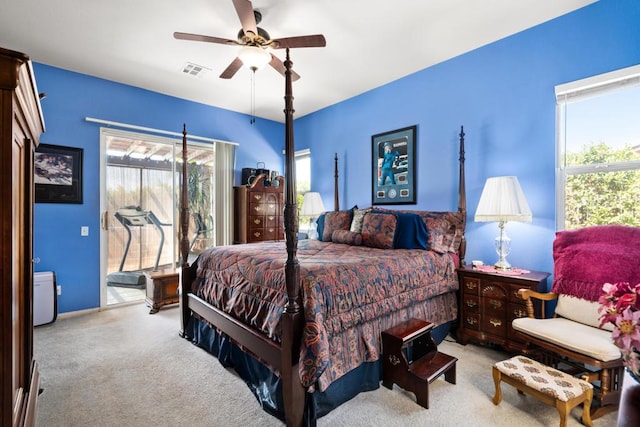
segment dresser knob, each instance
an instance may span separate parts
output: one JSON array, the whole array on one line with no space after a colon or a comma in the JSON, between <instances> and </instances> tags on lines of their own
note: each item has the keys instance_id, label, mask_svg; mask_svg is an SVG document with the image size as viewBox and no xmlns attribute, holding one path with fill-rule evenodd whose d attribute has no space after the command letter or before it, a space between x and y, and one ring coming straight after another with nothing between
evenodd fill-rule
<instances>
[{"instance_id":1,"label":"dresser knob","mask_svg":"<svg viewBox=\"0 0 640 427\"><path fill-rule=\"evenodd\" d=\"M469 317L468 319L467 317L467 322L468 324L473 325L477 324L477 319L473 317Z\"/></svg>"},{"instance_id":2,"label":"dresser knob","mask_svg":"<svg viewBox=\"0 0 640 427\"><path fill-rule=\"evenodd\" d=\"M490 319L489 323L493 326L496 327L500 326L502 325L502 321L498 319Z\"/></svg>"},{"instance_id":3,"label":"dresser knob","mask_svg":"<svg viewBox=\"0 0 640 427\"><path fill-rule=\"evenodd\" d=\"M466 303L467 306L471 308L473 308L477 306L477 302L474 300L467 300Z\"/></svg>"}]
</instances>

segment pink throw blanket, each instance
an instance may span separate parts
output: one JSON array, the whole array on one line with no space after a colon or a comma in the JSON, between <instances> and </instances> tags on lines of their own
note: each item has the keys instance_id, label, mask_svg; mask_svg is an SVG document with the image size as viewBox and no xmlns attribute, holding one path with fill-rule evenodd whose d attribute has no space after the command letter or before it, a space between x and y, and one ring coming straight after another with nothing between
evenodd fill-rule
<instances>
[{"instance_id":1,"label":"pink throw blanket","mask_svg":"<svg viewBox=\"0 0 640 427\"><path fill-rule=\"evenodd\" d=\"M606 283L627 282L634 284L640 283L640 227L636 227L616 225L606 225L602 226L593 226L575 230L562 231L557 233L553 246L554 266L554 277L552 291L558 293L571 295L592 301L597 301L602 292L602 285Z\"/></svg>"}]
</instances>

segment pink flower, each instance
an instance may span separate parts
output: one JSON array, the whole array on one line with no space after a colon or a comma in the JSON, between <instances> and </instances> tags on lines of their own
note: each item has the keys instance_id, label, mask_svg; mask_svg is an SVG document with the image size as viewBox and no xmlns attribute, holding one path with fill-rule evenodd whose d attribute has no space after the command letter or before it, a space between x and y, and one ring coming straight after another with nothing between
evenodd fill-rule
<instances>
[{"instance_id":1,"label":"pink flower","mask_svg":"<svg viewBox=\"0 0 640 427\"><path fill-rule=\"evenodd\" d=\"M631 308L627 308L617 318L615 322L616 327L612 333L612 337L617 346L624 349L636 348L640 348L640 325L639 321L640 317L640 311L632 311Z\"/></svg>"},{"instance_id":2,"label":"pink flower","mask_svg":"<svg viewBox=\"0 0 640 427\"><path fill-rule=\"evenodd\" d=\"M640 372L640 283L632 287L627 281L614 284L607 283L603 285L603 292L599 299L599 309L601 322L600 326L610 323L614 325L612 339L615 345L621 349L622 356L624 365L638 376Z\"/></svg>"}]
</instances>

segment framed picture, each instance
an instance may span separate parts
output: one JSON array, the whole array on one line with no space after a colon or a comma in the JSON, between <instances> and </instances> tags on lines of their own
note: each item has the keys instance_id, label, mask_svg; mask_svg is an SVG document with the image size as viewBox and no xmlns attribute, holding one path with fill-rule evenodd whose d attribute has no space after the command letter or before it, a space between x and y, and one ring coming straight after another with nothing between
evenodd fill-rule
<instances>
[{"instance_id":1,"label":"framed picture","mask_svg":"<svg viewBox=\"0 0 640 427\"><path fill-rule=\"evenodd\" d=\"M409 127L379 134L372 136L372 205L395 204L416 204L416 173L415 169L416 147L416 125Z\"/></svg>"},{"instance_id":2,"label":"framed picture","mask_svg":"<svg viewBox=\"0 0 640 427\"><path fill-rule=\"evenodd\" d=\"M83 203L82 192L82 160L83 152L82 148L77 148L40 144L35 153L34 165L35 203L72 203L79 204Z\"/></svg>"}]
</instances>

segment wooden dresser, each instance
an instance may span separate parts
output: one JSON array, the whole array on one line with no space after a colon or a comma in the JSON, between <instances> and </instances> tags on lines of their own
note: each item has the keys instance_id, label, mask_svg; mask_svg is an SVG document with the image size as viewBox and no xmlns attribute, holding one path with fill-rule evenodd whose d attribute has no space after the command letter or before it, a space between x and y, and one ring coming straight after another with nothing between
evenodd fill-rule
<instances>
[{"instance_id":1,"label":"wooden dresser","mask_svg":"<svg viewBox=\"0 0 640 427\"><path fill-rule=\"evenodd\" d=\"M37 364L33 359L33 203L34 186L33 177L34 152L44 127L39 99L32 68L28 57L21 53L0 48L0 171L0 224L2 231L0 242L0 361L2 375L0 379L0 426L34 426L35 422L39 387L39 376Z\"/></svg>"},{"instance_id":2,"label":"wooden dresser","mask_svg":"<svg viewBox=\"0 0 640 427\"><path fill-rule=\"evenodd\" d=\"M234 244L251 243L266 241L284 240L284 177L277 177L274 182L269 181L267 175L258 175L251 185L234 186Z\"/></svg>"},{"instance_id":3,"label":"wooden dresser","mask_svg":"<svg viewBox=\"0 0 640 427\"><path fill-rule=\"evenodd\" d=\"M460 285L460 322L457 333L458 341L465 344L471 339L477 342L497 344L510 351L520 351L527 345L516 338L511 323L515 318L527 316L525 302L516 294L519 289L525 288L541 292L547 292L547 280L549 273L533 271L519 275L512 275L486 272L474 269L470 266L465 266L458 269L458 273Z\"/></svg>"}]
</instances>

